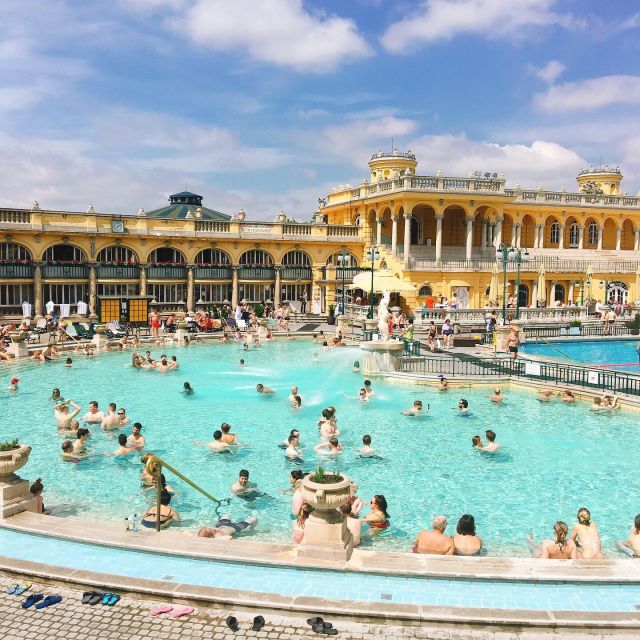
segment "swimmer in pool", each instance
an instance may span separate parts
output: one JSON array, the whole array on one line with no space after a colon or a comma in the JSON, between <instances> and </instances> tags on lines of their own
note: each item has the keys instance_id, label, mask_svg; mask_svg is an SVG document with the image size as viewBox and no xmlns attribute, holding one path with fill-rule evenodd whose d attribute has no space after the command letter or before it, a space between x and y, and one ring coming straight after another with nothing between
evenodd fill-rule
<instances>
[{"instance_id":1,"label":"swimmer in pool","mask_svg":"<svg viewBox=\"0 0 640 640\"><path fill-rule=\"evenodd\" d=\"M567 539L568 527L563 521L557 521L554 526L554 539L548 539L537 545L535 544L532 533L528 537L529 545L534 557L545 559L570 559L574 560L578 559L578 554L575 542L571 538Z\"/></svg>"},{"instance_id":2,"label":"swimmer in pool","mask_svg":"<svg viewBox=\"0 0 640 640\"><path fill-rule=\"evenodd\" d=\"M296 398L300 395L298 386L295 385L291 387L290 396L289 394L288 399L289 403L293 406Z\"/></svg>"},{"instance_id":3,"label":"swimmer in pool","mask_svg":"<svg viewBox=\"0 0 640 640\"><path fill-rule=\"evenodd\" d=\"M278 446L278 447L282 449L286 449L289 445L289 439L292 435L299 438L299 430L293 428L290 432L289 436L282 441Z\"/></svg>"},{"instance_id":4,"label":"swimmer in pool","mask_svg":"<svg viewBox=\"0 0 640 640\"><path fill-rule=\"evenodd\" d=\"M448 381L445 376L440 375L439 378L439 385L438 387L439 391L447 391L449 387L449 385Z\"/></svg>"},{"instance_id":5,"label":"swimmer in pool","mask_svg":"<svg viewBox=\"0 0 640 640\"><path fill-rule=\"evenodd\" d=\"M301 408L302 403L302 399L301 396L297 395L292 398L291 403L291 407L295 409Z\"/></svg>"},{"instance_id":6,"label":"swimmer in pool","mask_svg":"<svg viewBox=\"0 0 640 640\"><path fill-rule=\"evenodd\" d=\"M605 557L601 550L601 541L597 525L590 520L590 514L589 510L585 508L581 508L577 514L578 521L574 526L569 537L577 543L579 547L579 557L583 559L604 559Z\"/></svg>"},{"instance_id":7,"label":"swimmer in pool","mask_svg":"<svg viewBox=\"0 0 640 640\"><path fill-rule=\"evenodd\" d=\"M549 402L551 397L555 393L551 390L547 389L540 391L537 396L537 399L541 402Z\"/></svg>"},{"instance_id":8,"label":"swimmer in pool","mask_svg":"<svg viewBox=\"0 0 640 640\"><path fill-rule=\"evenodd\" d=\"M61 456L63 461L70 462L79 462L79 455L74 452L73 440L65 440L61 446Z\"/></svg>"},{"instance_id":9,"label":"swimmer in pool","mask_svg":"<svg viewBox=\"0 0 640 640\"><path fill-rule=\"evenodd\" d=\"M136 452L136 448L128 444L127 437L123 432L118 435L118 448L111 454L115 457L121 457L128 456L135 452Z\"/></svg>"},{"instance_id":10,"label":"swimmer in pool","mask_svg":"<svg viewBox=\"0 0 640 640\"><path fill-rule=\"evenodd\" d=\"M375 395L375 393L372 388L372 384L370 380L369 381L368 379L364 381L364 388L368 397Z\"/></svg>"},{"instance_id":11,"label":"swimmer in pool","mask_svg":"<svg viewBox=\"0 0 640 640\"><path fill-rule=\"evenodd\" d=\"M568 389L566 389L559 396L561 401L565 403L572 403L576 402L576 398L574 394Z\"/></svg>"},{"instance_id":12,"label":"swimmer in pool","mask_svg":"<svg viewBox=\"0 0 640 640\"><path fill-rule=\"evenodd\" d=\"M268 387L260 383L256 385L256 390L259 394L266 395L270 395L275 394L275 391L274 391Z\"/></svg>"},{"instance_id":13,"label":"swimmer in pool","mask_svg":"<svg viewBox=\"0 0 640 640\"><path fill-rule=\"evenodd\" d=\"M221 440L223 435L221 430L216 430L213 434L213 440L207 444L213 452L220 453L226 453L231 452L231 445Z\"/></svg>"},{"instance_id":14,"label":"swimmer in pool","mask_svg":"<svg viewBox=\"0 0 640 640\"><path fill-rule=\"evenodd\" d=\"M480 436L475 434L472 438L472 446L474 449L483 450L483 444Z\"/></svg>"},{"instance_id":15,"label":"swimmer in pool","mask_svg":"<svg viewBox=\"0 0 640 640\"><path fill-rule=\"evenodd\" d=\"M365 388L364 387L360 389L358 397L360 401L365 402L369 402L369 396L368 396Z\"/></svg>"},{"instance_id":16,"label":"swimmer in pool","mask_svg":"<svg viewBox=\"0 0 640 640\"><path fill-rule=\"evenodd\" d=\"M376 451L371 445L372 439L370 435L364 435L362 439L363 445L358 451L361 457L370 457L376 455Z\"/></svg>"},{"instance_id":17,"label":"swimmer in pool","mask_svg":"<svg viewBox=\"0 0 640 640\"><path fill-rule=\"evenodd\" d=\"M494 453L500 449L502 446L495 442L496 436L495 432L491 430L486 430L485 435L487 439L487 444L482 447L482 451L488 453Z\"/></svg>"},{"instance_id":18,"label":"swimmer in pool","mask_svg":"<svg viewBox=\"0 0 640 640\"><path fill-rule=\"evenodd\" d=\"M465 399L460 399L458 403L458 409L459 415L470 415L468 401ZM456 409L451 409L454 410Z\"/></svg>"},{"instance_id":19,"label":"swimmer in pool","mask_svg":"<svg viewBox=\"0 0 640 640\"><path fill-rule=\"evenodd\" d=\"M108 406L107 414L101 422L101 426L103 430L115 430L121 427L120 422L116 409L116 403L111 402Z\"/></svg>"},{"instance_id":20,"label":"swimmer in pool","mask_svg":"<svg viewBox=\"0 0 640 640\"><path fill-rule=\"evenodd\" d=\"M371 511L362 518L362 521L367 523L370 527L370 531L385 529L389 527L389 515L387 511L388 507L386 499L383 495L374 495L370 503L370 507Z\"/></svg>"},{"instance_id":21,"label":"swimmer in pool","mask_svg":"<svg viewBox=\"0 0 640 640\"><path fill-rule=\"evenodd\" d=\"M82 454L86 453L85 444L90 434L89 430L85 428L80 428L76 433L76 439L73 443L73 448L74 454Z\"/></svg>"},{"instance_id":22,"label":"swimmer in pool","mask_svg":"<svg viewBox=\"0 0 640 640\"><path fill-rule=\"evenodd\" d=\"M415 400L411 408L403 410L401 415L412 416L422 416L427 414L423 409L423 404L421 400ZM427 405L427 412L430 408L430 405Z\"/></svg>"},{"instance_id":23,"label":"swimmer in pool","mask_svg":"<svg viewBox=\"0 0 640 640\"><path fill-rule=\"evenodd\" d=\"M70 430L72 420L78 415L81 410L81 408L70 399L67 399L65 403L55 405L53 410L57 425L58 430ZM69 406L73 407L74 411L70 413L69 410Z\"/></svg>"},{"instance_id":24,"label":"swimmer in pool","mask_svg":"<svg viewBox=\"0 0 640 640\"><path fill-rule=\"evenodd\" d=\"M198 537L226 539L231 540L235 534L248 529L254 529L258 521L256 517L252 516L247 517L238 522L232 522L229 514L223 514L217 523L215 527L203 527L198 532Z\"/></svg>"},{"instance_id":25,"label":"swimmer in pool","mask_svg":"<svg viewBox=\"0 0 640 640\"><path fill-rule=\"evenodd\" d=\"M633 558L640 558L640 513L635 518L634 523L631 527L627 540L623 541L619 541L616 543L618 549L627 555Z\"/></svg>"},{"instance_id":26,"label":"swimmer in pool","mask_svg":"<svg viewBox=\"0 0 640 640\"><path fill-rule=\"evenodd\" d=\"M313 449L318 453L325 455L338 455L343 453L343 449L341 444L338 440L337 437L333 436L327 441L322 442L318 444Z\"/></svg>"},{"instance_id":27,"label":"swimmer in pool","mask_svg":"<svg viewBox=\"0 0 640 640\"><path fill-rule=\"evenodd\" d=\"M185 382L183 385L182 393L186 395L190 395L194 393L194 389L191 386L189 382Z\"/></svg>"},{"instance_id":28,"label":"swimmer in pool","mask_svg":"<svg viewBox=\"0 0 640 640\"><path fill-rule=\"evenodd\" d=\"M221 426L222 436L221 441L230 445L234 445L236 446L240 444L239 440L235 434L231 433L231 425L225 422Z\"/></svg>"},{"instance_id":29,"label":"swimmer in pool","mask_svg":"<svg viewBox=\"0 0 640 640\"><path fill-rule=\"evenodd\" d=\"M501 403L504 399L499 388L494 388L494 393L491 397L491 401L497 404Z\"/></svg>"},{"instance_id":30,"label":"swimmer in pool","mask_svg":"<svg viewBox=\"0 0 640 640\"><path fill-rule=\"evenodd\" d=\"M330 420L323 423L320 428L320 435L322 439L327 440L333 437L337 437L340 433L333 421Z\"/></svg>"},{"instance_id":31,"label":"swimmer in pool","mask_svg":"<svg viewBox=\"0 0 640 640\"><path fill-rule=\"evenodd\" d=\"M360 373L360 365L359 361L354 361L353 365L352 370L354 373Z\"/></svg>"},{"instance_id":32,"label":"swimmer in pool","mask_svg":"<svg viewBox=\"0 0 640 640\"><path fill-rule=\"evenodd\" d=\"M299 445L299 436L291 434L288 439L288 445L285 451L285 457L292 461L302 461L302 451Z\"/></svg>"},{"instance_id":33,"label":"swimmer in pool","mask_svg":"<svg viewBox=\"0 0 640 640\"><path fill-rule=\"evenodd\" d=\"M83 416L84 423L93 424L101 424L105 417L104 413L100 410L99 410L97 401L91 401L89 404L89 409L87 413Z\"/></svg>"}]
</instances>

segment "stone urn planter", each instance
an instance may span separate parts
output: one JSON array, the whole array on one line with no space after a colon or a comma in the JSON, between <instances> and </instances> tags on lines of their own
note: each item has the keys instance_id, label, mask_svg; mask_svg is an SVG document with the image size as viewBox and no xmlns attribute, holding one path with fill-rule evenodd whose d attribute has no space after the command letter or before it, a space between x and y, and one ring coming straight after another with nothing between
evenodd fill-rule
<instances>
[{"instance_id":1,"label":"stone urn planter","mask_svg":"<svg viewBox=\"0 0 640 640\"><path fill-rule=\"evenodd\" d=\"M26 465L32 449L30 446L18 444L16 448L0 451L0 482L10 482L14 476L14 473Z\"/></svg>"},{"instance_id":2,"label":"stone urn planter","mask_svg":"<svg viewBox=\"0 0 640 640\"><path fill-rule=\"evenodd\" d=\"M106 326L103 324L96 324L94 327L96 333L102 335L106 334Z\"/></svg>"},{"instance_id":3,"label":"stone urn planter","mask_svg":"<svg viewBox=\"0 0 640 640\"><path fill-rule=\"evenodd\" d=\"M304 546L315 545L343 550L350 554L351 548L351 535L347 527L345 517L337 510L353 495L353 482L344 474L335 475L328 472L321 481L316 481L316 474L309 474L301 482L301 491L304 502L309 504L314 508L305 525L304 537L301 544Z\"/></svg>"}]
</instances>

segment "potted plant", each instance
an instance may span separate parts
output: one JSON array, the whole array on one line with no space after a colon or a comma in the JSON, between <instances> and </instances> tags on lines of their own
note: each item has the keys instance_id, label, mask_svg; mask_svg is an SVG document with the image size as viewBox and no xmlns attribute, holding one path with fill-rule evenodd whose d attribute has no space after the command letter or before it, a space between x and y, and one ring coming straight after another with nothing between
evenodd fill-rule
<instances>
[{"instance_id":1,"label":"potted plant","mask_svg":"<svg viewBox=\"0 0 640 640\"><path fill-rule=\"evenodd\" d=\"M335 325L336 320L335 319L335 305L331 304L328 308L328 313L327 324L331 325Z\"/></svg>"},{"instance_id":2,"label":"potted plant","mask_svg":"<svg viewBox=\"0 0 640 640\"><path fill-rule=\"evenodd\" d=\"M580 335L581 331L582 322L579 320L573 320L569 322L569 329L568 334L571 335Z\"/></svg>"},{"instance_id":3,"label":"potted plant","mask_svg":"<svg viewBox=\"0 0 640 640\"><path fill-rule=\"evenodd\" d=\"M25 466L28 460L31 451L31 447L24 445L20 445L18 437L16 439L0 442L0 482L6 482L18 470Z\"/></svg>"},{"instance_id":4,"label":"potted plant","mask_svg":"<svg viewBox=\"0 0 640 640\"><path fill-rule=\"evenodd\" d=\"M254 311L256 315L258 318L262 318L264 314L264 306L259 303L254 306Z\"/></svg>"},{"instance_id":5,"label":"potted plant","mask_svg":"<svg viewBox=\"0 0 640 640\"><path fill-rule=\"evenodd\" d=\"M640 313L635 313L632 319L625 323L630 330L631 335L640 335Z\"/></svg>"}]
</instances>

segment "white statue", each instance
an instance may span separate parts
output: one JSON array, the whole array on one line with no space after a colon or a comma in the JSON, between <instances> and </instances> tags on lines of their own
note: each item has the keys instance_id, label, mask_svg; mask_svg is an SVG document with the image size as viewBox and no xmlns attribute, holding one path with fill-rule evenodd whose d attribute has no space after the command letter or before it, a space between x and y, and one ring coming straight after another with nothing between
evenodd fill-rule
<instances>
[{"instance_id":1,"label":"white statue","mask_svg":"<svg viewBox=\"0 0 640 640\"><path fill-rule=\"evenodd\" d=\"M389 336L388 320L389 314L388 307L390 300L390 292L385 291L379 304L378 309L378 328L381 341L389 341Z\"/></svg>"}]
</instances>

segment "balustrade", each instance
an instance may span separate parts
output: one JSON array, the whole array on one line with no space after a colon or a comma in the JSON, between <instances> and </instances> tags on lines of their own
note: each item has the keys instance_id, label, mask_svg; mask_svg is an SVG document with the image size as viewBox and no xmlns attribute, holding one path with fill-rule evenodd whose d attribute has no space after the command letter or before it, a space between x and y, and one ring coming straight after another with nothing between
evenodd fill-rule
<instances>
[{"instance_id":1,"label":"balustrade","mask_svg":"<svg viewBox=\"0 0 640 640\"><path fill-rule=\"evenodd\" d=\"M150 264L147 269L147 279L174 279L178 280L187 278L187 267L184 265L170 265Z\"/></svg>"},{"instance_id":2,"label":"balustrade","mask_svg":"<svg viewBox=\"0 0 640 640\"><path fill-rule=\"evenodd\" d=\"M240 266L238 269L238 276L240 280L275 280L275 271L274 267L256 266Z\"/></svg>"},{"instance_id":3,"label":"balustrade","mask_svg":"<svg viewBox=\"0 0 640 640\"><path fill-rule=\"evenodd\" d=\"M11 279L32 279L34 274L34 265L27 263L0 263L0 279L4 278Z\"/></svg>"},{"instance_id":4,"label":"balustrade","mask_svg":"<svg viewBox=\"0 0 640 640\"><path fill-rule=\"evenodd\" d=\"M50 279L88 279L88 266L85 264L77 264L63 263L61 264L43 264L41 268L42 277Z\"/></svg>"},{"instance_id":5,"label":"balustrade","mask_svg":"<svg viewBox=\"0 0 640 640\"><path fill-rule=\"evenodd\" d=\"M230 221L196 221L196 231L208 232L223 233L230 233Z\"/></svg>"},{"instance_id":6,"label":"balustrade","mask_svg":"<svg viewBox=\"0 0 640 640\"><path fill-rule=\"evenodd\" d=\"M298 266L283 266L280 273L283 280L312 280L312 270L310 267Z\"/></svg>"},{"instance_id":7,"label":"balustrade","mask_svg":"<svg viewBox=\"0 0 640 640\"><path fill-rule=\"evenodd\" d=\"M30 211L21 211L5 209L0 209L0 223L19 223L26 224L30 223Z\"/></svg>"},{"instance_id":8,"label":"balustrade","mask_svg":"<svg viewBox=\"0 0 640 640\"><path fill-rule=\"evenodd\" d=\"M204 265L195 267L194 272L195 278L200 280L207 279L232 280L232 268L229 266L210 266Z\"/></svg>"},{"instance_id":9,"label":"balustrade","mask_svg":"<svg viewBox=\"0 0 640 640\"><path fill-rule=\"evenodd\" d=\"M140 269L138 265L100 264L96 266L96 275L98 279L138 279Z\"/></svg>"}]
</instances>

